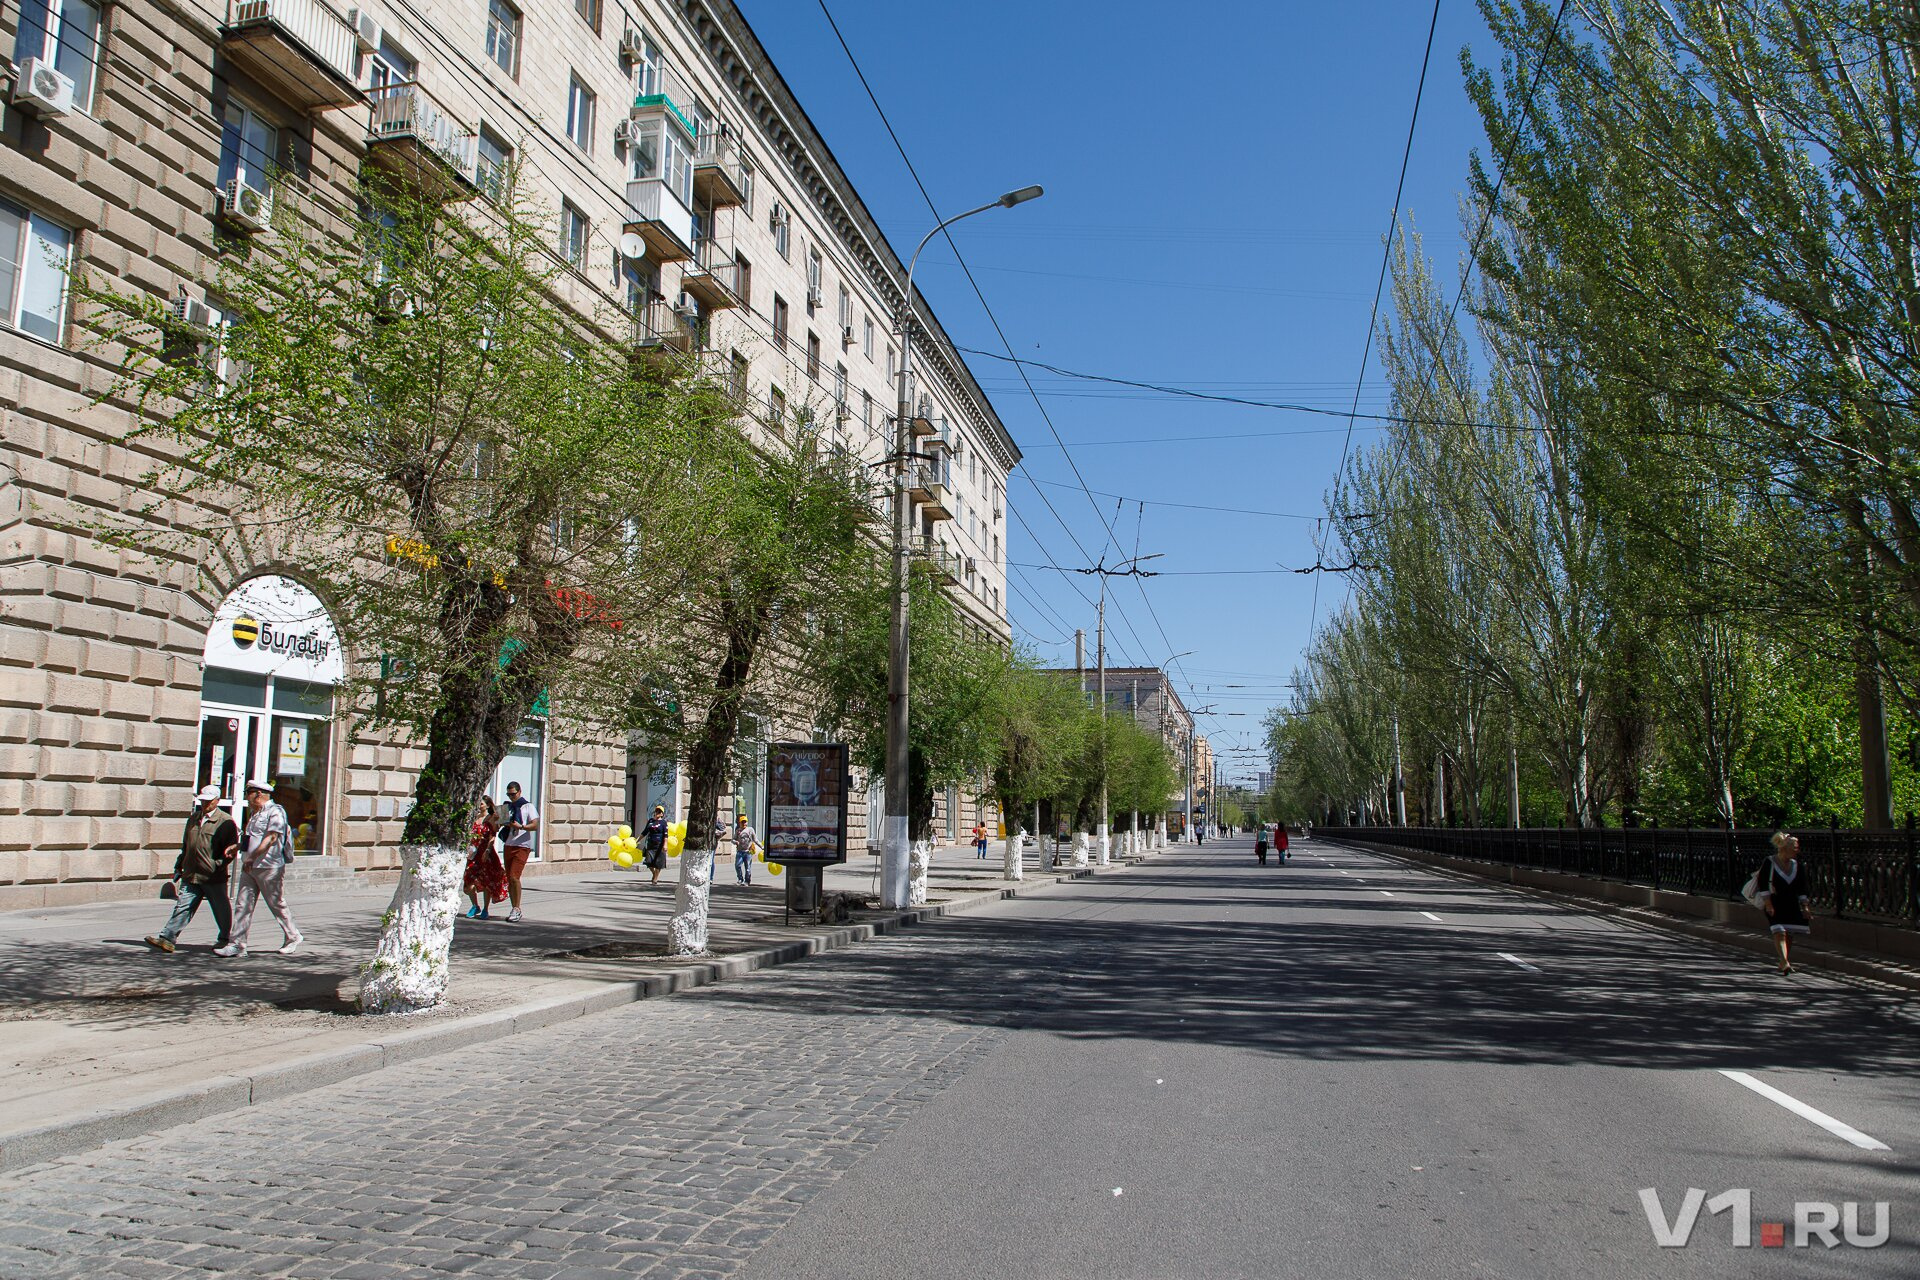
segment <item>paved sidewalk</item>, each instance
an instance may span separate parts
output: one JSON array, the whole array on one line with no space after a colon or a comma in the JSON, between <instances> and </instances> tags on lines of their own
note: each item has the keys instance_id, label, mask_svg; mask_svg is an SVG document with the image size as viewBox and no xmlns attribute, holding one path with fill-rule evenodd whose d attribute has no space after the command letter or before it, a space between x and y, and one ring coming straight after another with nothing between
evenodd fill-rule
<instances>
[{"instance_id":1,"label":"paved sidewalk","mask_svg":"<svg viewBox=\"0 0 1920 1280\"><path fill-rule=\"evenodd\" d=\"M214 925L204 906L172 955L156 954L142 940L164 922L171 904L156 900L0 912L0 1009L10 1104L0 1123L0 1167L11 1167L562 1019L784 962L912 922L914 913L862 911L849 924L816 926L784 923L784 880L759 874L750 888L736 885L725 848L716 867L709 958L672 958L663 953L677 862L650 888L644 873L613 870L527 878L524 923L462 921L456 931L450 996L439 1009L401 1019L362 1018L352 1011L359 966L370 953L392 888L315 890L289 903L307 941L295 956L278 956L279 928L263 911L255 913L252 954L233 961L211 955ZM938 849L928 885L934 912L999 898L1011 885L1001 878L999 847L983 862L965 845ZM871 893L874 858L829 869L828 891ZM1025 850L1027 886L1054 883L1039 849Z\"/></svg>"}]
</instances>

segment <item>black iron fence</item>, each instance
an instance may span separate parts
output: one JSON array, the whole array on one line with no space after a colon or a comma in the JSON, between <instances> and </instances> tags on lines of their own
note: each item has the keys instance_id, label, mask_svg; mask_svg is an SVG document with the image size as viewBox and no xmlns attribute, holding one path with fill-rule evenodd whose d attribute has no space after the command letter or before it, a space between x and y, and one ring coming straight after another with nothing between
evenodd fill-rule
<instances>
[{"instance_id":1,"label":"black iron fence","mask_svg":"<svg viewBox=\"0 0 1920 1280\"><path fill-rule=\"evenodd\" d=\"M1770 829L1536 828L1457 829L1367 826L1321 828L1330 838L1397 846L1444 856L1651 886L1656 889L1732 898L1762 861L1771 856ZM1796 829L1802 863L1810 873L1815 909L1837 917L1855 917L1920 927L1920 875L1916 871L1916 832L1911 825L1899 830Z\"/></svg>"}]
</instances>

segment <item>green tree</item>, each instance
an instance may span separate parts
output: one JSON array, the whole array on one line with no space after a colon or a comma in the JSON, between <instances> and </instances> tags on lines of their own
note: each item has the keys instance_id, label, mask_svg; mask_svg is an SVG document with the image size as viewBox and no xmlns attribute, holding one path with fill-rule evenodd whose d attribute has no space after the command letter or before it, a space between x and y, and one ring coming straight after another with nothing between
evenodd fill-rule
<instances>
[{"instance_id":1,"label":"green tree","mask_svg":"<svg viewBox=\"0 0 1920 1280\"><path fill-rule=\"evenodd\" d=\"M221 311L211 328L186 325L166 302L102 281L78 281L99 345L121 361L115 390L146 415L133 444L158 456L145 502L103 535L183 567L278 559L297 566L370 649L340 696L426 748L403 833L402 876L361 991L367 1009L399 1012L433 1006L444 993L457 894L476 801L537 699L548 696L557 722L588 733L621 725L625 690L653 663L655 631L640 623L654 601L679 597L712 540L674 465L718 427L719 408L703 392L635 381L622 316L566 308L551 225L513 188L499 202L448 205L383 186L343 225L289 195L275 235L256 246L226 245L204 287ZM380 668L413 672L411 681L379 683Z\"/></svg>"}]
</instances>

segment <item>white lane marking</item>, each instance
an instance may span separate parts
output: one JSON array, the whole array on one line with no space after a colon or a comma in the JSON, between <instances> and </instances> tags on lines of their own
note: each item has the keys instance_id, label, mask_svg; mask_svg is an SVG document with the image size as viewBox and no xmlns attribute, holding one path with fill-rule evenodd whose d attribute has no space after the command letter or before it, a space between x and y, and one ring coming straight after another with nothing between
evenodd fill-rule
<instances>
[{"instance_id":1,"label":"white lane marking","mask_svg":"<svg viewBox=\"0 0 1920 1280\"><path fill-rule=\"evenodd\" d=\"M1496 953L1499 957L1511 963L1524 970L1531 972L1542 972L1537 967L1511 954L1512 953Z\"/></svg>"},{"instance_id":2,"label":"white lane marking","mask_svg":"<svg viewBox=\"0 0 1920 1280\"><path fill-rule=\"evenodd\" d=\"M1439 916L1431 912L1423 911L1419 913L1435 922L1443 922Z\"/></svg>"},{"instance_id":3,"label":"white lane marking","mask_svg":"<svg viewBox=\"0 0 1920 1280\"><path fill-rule=\"evenodd\" d=\"M1338 873L1344 876L1350 875L1350 873L1344 869L1340 869Z\"/></svg>"},{"instance_id":4,"label":"white lane marking","mask_svg":"<svg viewBox=\"0 0 1920 1280\"><path fill-rule=\"evenodd\" d=\"M1390 891L1381 890L1383 891L1380 891L1383 895L1391 898L1395 895Z\"/></svg>"},{"instance_id":5,"label":"white lane marking","mask_svg":"<svg viewBox=\"0 0 1920 1280\"><path fill-rule=\"evenodd\" d=\"M1720 1074L1739 1083L1818 1126L1860 1148L1868 1150L1890 1150L1886 1144L1802 1102L1745 1072L1722 1069Z\"/></svg>"}]
</instances>

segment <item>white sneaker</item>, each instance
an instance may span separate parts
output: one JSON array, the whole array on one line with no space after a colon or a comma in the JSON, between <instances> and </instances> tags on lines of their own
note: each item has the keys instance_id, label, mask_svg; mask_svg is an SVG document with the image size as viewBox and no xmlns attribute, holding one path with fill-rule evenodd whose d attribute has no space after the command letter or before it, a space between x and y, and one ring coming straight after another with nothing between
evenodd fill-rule
<instances>
[{"instance_id":1,"label":"white sneaker","mask_svg":"<svg viewBox=\"0 0 1920 1280\"><path fill-rule=\"evenodd\" d=\"M244 957L247 953L246 947L242 944L236 943L230 943L224 946L216 947L213 952L216 956L227 958Z\"/></svg>"},{"instance_id":2,"label":"white sneaker","mask_svg":"<svg viewBox=\"0 0 1920 1280\"><path fill-rule=\"evenodd\" d=\"M523 922L524 917L520 908L516 907L512 909L507 917L507 922Z\"/></svg>"},{"instance_id":3,"label":"white sneaker","mask_svg":"<svg viewBox=\"0 0 1920 1280\"><path fill-rule=\"evenodd\" d=\"M304 940L304 936L296 933L283 944L278 953L283 955L295 953Z\"/></svg>"}]
</instances>

